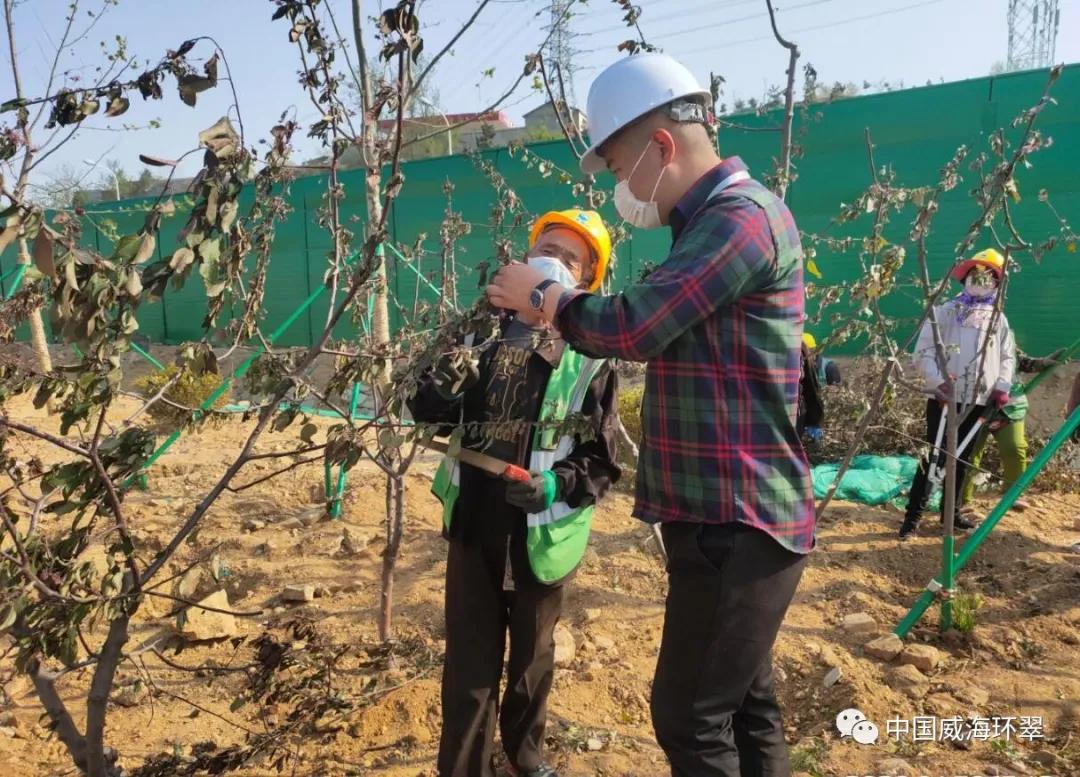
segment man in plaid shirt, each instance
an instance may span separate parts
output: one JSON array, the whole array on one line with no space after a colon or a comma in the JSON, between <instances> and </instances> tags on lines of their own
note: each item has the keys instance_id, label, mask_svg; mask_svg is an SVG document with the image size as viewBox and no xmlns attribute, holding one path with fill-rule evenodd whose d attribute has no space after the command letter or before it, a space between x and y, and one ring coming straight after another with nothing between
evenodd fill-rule
<instances>
[{"instance_id":1,"label":"man in plaid shirt","mask_svg":"<svg viewBox=\"0 0 1080 777\"><path fill-rule=\"evenodd\" d=\"M674 242L667 260L643 282L610 296L577 293L546 282L524 264L501 268L487 291L493 305L518 310L530 305L555 323L565 340L584 354L649 362L642 408L642 437L634 514L647 522L660 522L669 560L669 585L663 637L652 693L652 714L657 736L671 763L673 776L788 775L790 770L772 675L771 647L814 543L814 512L808 462L795 429L804 300L801 248L797 229L786 205L753 179L737 156L720 160L706 130L708 95L682 66L661 53L629 57L603 71L591 88L587 108L593 146L581 163L586 173L607 169L616 176L615 203L621 216L639 229L670 225Z\"/></svg>"}]
</instances>

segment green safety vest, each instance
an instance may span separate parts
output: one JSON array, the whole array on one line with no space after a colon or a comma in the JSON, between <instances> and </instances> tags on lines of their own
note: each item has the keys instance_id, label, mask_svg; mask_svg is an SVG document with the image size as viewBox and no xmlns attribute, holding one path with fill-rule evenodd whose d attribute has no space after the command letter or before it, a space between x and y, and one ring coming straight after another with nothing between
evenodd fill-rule
<instances>
[{"instance_id":1,"label":"green safety vest","mask_svg":"<svg viewBox=\"0 0 1080 777\"><path fill-rule=\"evenodd\" d=\"M549 583L562 579L576 568L584 555L592 523L593 505L573 509L564 501L558 501L545 511L528 515L526 544L531 569L540 582ZM604 361L587 358L566 346L559 364L553 370L546 387L539 418L540 424L559 424L570 415L581 411L587 391ZM556 438L557 429L541 427L534 432L529 468L534 473L552 469L553 464L569 456L574 444L573 436L566 435ZM457 459L447 456L443 460L433 480L432 493L443 503L443 525L449 530L460 487L460 464Z\"/></svg>"}]
</instances>

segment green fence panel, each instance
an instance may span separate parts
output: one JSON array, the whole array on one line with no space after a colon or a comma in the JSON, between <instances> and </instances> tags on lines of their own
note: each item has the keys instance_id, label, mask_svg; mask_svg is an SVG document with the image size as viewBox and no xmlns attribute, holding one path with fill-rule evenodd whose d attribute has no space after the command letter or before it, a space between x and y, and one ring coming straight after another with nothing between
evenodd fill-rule
<instances>
[{"instance_id":1,"label":"green fence panel","mask_svg":"<svg viewBox=\"0 0 1080 777\"><path fill-rule=\"evenodd\" d=\"M806 153L795 160L797 176L788 201L803 232L834 235L867 234L870 216L844 228L831 223L843 203L850 203L872 181L864 134L870 130L877 167L890 167L900 185L932 185L959 145L970 148L969 161L988 151L988 134L1037 102L1047 79L1047 71L1029 71L823 103L796 111L795 137ZM405 186L387 219L393 244L410 250L422 234L421 251L409 267L394 258L387 265L392 298L391 323L395 328L413 316L414 299L434 306L442 280L438 231L446 204L444 183L454 183L453 206L473 228L455 247L459 300L467 305L479 295L480 265L494 261L494 246L489 219L497 195L473 159L457 156L404 162ZM1058 102L1039 117L1039 129L1055 141L1020 174L1021 200L1011 207L1020 232L1037 239L1057 233L1060 225L1038 195L1044 188L1061 215L1080 225L1080 64L1067 67L1053 93ZM326 175L299 178L290 185L291 214L277 227L265 295L267 327L282 321L324 278L331 244L318 219L325 205ZM1080 307L1070 303L1080 277L1080 256L1059 245L1035 266L1027 257L1011 279L1008 314L1023 349L1043 354L1072 341L1080 330ZM505 148L482 152L522 200L521 224L506 223L502 233L523 253L531 220L547 210L580 206L556 171L545 178ZM172 343L201 338L206 294L196 273L181 292L169 290L163 302L144 306L140 316L141 330L155 341ZM762 129L779 125L779 111L725 117L719 136L720 153L740 156L759 179L770 172L779 146L779 133ZM962 184L944 197L928 243L931 273L939 278L955 260L955 249L978 212L969 194L979 177L964 164ZM668 230L636 230L616 250L610 281L615 290L637 279L647 263L661 263L671 246ZM920 311L917 291L910 285L918 269L913 246L907 243L911 214L895 215L884 237L909 248L903 288L883 303L884 313L896 322L898 337L907 336ZM108 222L123 232L139 228L150 199L94 204L86 217L86 245L107 254L110 250ZM346 195L341 205L344 226L354 233L353 249L362 245L365 212L363 170L340 173ZM326 322L329 299L323 296L279 341L282 345L308 345ZM813 283L829 285L853 280L861 274L856 256L819 252L817 263L825 277ZM564 141L531 144L530 151L578 180L577 163ZM178 213L163 221L158 255L171 253L186 215L183 198L177 197ZM840 304L810 327L818 338L859 312ZM350 319L337 326L335 338L353 338L360 330ZM0 275L15 263L14 250L0 257ZM618 221L609 197L601 212L610 223ZM605 174L596 185L610 195L614 181ZM857 353L863 344L853 340L836 352ZM1023 128L1011 128L1007 136L1015 143ZM811 296L807 309L813 317L817 302ZM244 193L242 208L250 204L251 188ZM977 247L990 243L985 234Z\"/></svg>"}]
</instances>

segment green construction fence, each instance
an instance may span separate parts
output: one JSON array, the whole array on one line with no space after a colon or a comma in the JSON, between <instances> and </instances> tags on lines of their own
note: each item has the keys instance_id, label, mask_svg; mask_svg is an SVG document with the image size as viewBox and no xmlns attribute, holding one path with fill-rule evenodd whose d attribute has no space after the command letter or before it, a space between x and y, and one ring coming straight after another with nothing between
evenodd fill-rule
<instances>
[{"instance_id":1,"label":"green construction fence","mask_svg":"<svg viewBox=\"0 0 1080 777\"><path fill-rule=\"evenodd\" d=\"M794 135L806 153L796 161L797 177L788 200L801 229L809 233L867 234L868 223L842 229L829 225L843 203L850 203L870 182L864 131L872 133L876 165L892 167L900 185L932 185L959 145L968 145L972 157L988 151L988 135L1037 102L1047 79L1047 70L1035 70L845 99L809 107L810 122L797 110ZM405 185L388 218L390 235L399 246L411 246L422 232L425 251L411 269L392 258L388 267L392 294L408 316L419 284L419 299L434 302L441 283L438 236L445 206L444 182L454 183L453 206L474 227L457 243L458 295L465 304L478 295L479 264L492 261L493 243L488 221L496 194L473 160L463 155L406 162L403 166ZM1035 155L1019 178L1021 199L1012 209L1020 232L1038 239L1058 232L1058 222L1037 194L1045 188L1059 213L1076 225L1080 220L1080 64L1067 67L1052 92L1059 104L1047 108L1037 123L1041 132L1053 138L1053 146ZM322 280L330 247L328 235L317 224L326 188L324 175L294 180L290 193L291 215L277 227L265 297L267 327L277 327ZM1061 245L1043 258L1038 268L1026 259L1011 281L1007 313L1024 351L1038 355L1070 343L1080 331L1080 307L1071 301L1080 285L1080 255ZM140 314L140 330L154 342L172 344L201 338L205 300L202 281L195 275L181 292L169 291L162 302L145 305ZM544 178L504 148L481 153L505 178L531 216L576 205L568 185L560 181L558 171ZM954 260L954 250L978 211L969 193L979 178L965 165L962 185L945 195L929 241L932 272L939 277ZM778 111L723 117L748 129L722 127L718 141L722 155L739 155L760 178L771 169L780 144L778 133L753 130L778 124ZM616 289L639 277L645 264L662 262L671 241L667 230L637 231L618 248L611 284ZM92 204L85 217L84 240L91 247L108 254L107 221L124 233L139 228L149 199ZM326 319L328 300L324 295L278 340L279 345L309 345ZM359 236L364 219L363 170L341 173L347 195L343 205L343 222ZM824 276L819 284L833 284L859 276L855 255L833 256L820 249L817 264ZM920 308L913 289L892 295L883 306L886 315L896 318L899 337L912 326ZM576 162L564 141L531 144L528 150L578 179ZM172 252L190 204L177 197L177 214L163 221L157 251L162 257ZM905 242L910 218L895 218L885 235L890 241ZM0 257L0 293L16 260L13 248ZM527 220L511 234L523 250L528 230ZM837 349L838 353L856 353L862 344L854 340ZM828 323L810 327L819 339L828 332ZM337 336L354 335L352 324L342 324ZM616 221L610 201L602 210L605 219ZM614 181L602 175L597 185L610 190ZM913 251L905 272L913 277L916 270ZM244 192L242 207L254 196L250 188ZM393 322L400 325L402 312L394 308ZM1016 139L1022 130L1010 129L1009 138ZM835 312L847 317L852 311L840 307Z\"/></svg>"}]
</instances>

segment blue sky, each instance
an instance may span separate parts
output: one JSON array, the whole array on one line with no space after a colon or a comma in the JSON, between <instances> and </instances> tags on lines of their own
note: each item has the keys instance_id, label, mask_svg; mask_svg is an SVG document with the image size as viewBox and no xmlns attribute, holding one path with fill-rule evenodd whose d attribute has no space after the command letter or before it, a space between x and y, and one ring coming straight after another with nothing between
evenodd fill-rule
<instances>
[{"instance_id":1,"label":"blue sky","mask_svg":"<svg viewBox=\"0 0 1080 777\"><path fill-rule=\"evenodd\" d=\"M1007 0L777 0L779 26L803 51L802 61L813 63L822 82L889 82L911 86L983 76L1007 56ZM126 36L130 52L152 62L187 38L211 34L227 54L249 138L263 137L284 110L294 107L301 124L316 120L317 114L297 84L298 58L287 38L288 24L269 20L274 6L267 0L121 0L76 48L64 54L61 67L86 71L100 61L100 41ZM764 0L641 0L643 30L648 38L690 67L704 84L712 71L726 77L726 99L757 97L784 78L787 54L772 40ZM534 50L545 34L547 0L493 0L436 70L435 82L444 111L458 113L484 108L518 76L525 52ZM226 84L200 96L196 109L185 107L170 87L164 100L145 103L136 99L122 122L136 126L160 118L163 128L118 132L119 121L94 117L72 143L41 165L46 175L64 165L80 167L83 159L114 159L135 175L142 169L138 153L174 157L196 145L196 134L226 112L233 101ZM17 46L28 94L41 94L69 0L25 0L16 8ZM614 46L629 36L610 0L588 0L572 19L579 51L576 90L582 108L589 83L599 69L618 56ZM420 11L427 51L439 50L476 7L477 0L425 0ZM1057 41L1057 61L1080 61L1080 0L1061 0L1061 26ZM504 109L518 122L524 112L544 101L525 81ZM0 98L14 95L5 45L0 76ZM350 0L327 0L347 29ZM300 158L319 153L312 142L299 142ZM380 3L365 0L365 10L375 13ZM494 66L494 77L481 78L481 71ZM182 172L194 172L198 163L193 160Z\"/></svg>"}]
</instances>

